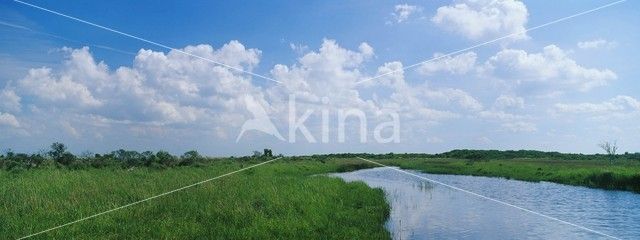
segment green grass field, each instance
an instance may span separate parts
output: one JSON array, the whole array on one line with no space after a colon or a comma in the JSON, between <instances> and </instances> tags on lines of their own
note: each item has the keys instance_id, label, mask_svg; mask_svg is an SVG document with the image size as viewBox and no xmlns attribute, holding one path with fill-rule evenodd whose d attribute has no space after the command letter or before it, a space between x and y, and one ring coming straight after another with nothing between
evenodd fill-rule
<instances>
[{"instance_id":1,"label":"green grass field","mask_svg":"<svg viewBox=\"0 0 640 240\"><path fill-rule=\"evenodd\" d=\"M325 173L350 171L376 166L355 158L316 156L286 158L184 190L39 235L34 239L119 239L123 238L146 239L262 239L267 238L290 239L388 239L391 235L383 228L390 210L381 189L372 189L361 183L346 183L339 179L321 175ZM122 168L118 167L71 169L49 166L16 172L0 171L0 239L15 239L120 206L259 163L257 160L245 161L237 160L213 160L203 165L176 167L161 169L149 167ZM391 158L378 157L374 160L384 164L433 173L492 176L531 181L543 181L610 189L619 189L640 192L640 163L636 161L621 161L611 164L607 161L586 160L513 159L491 160L470 160L443 158L397 157Z\"/></svg>"},{"instance_id":2,"label":"green grass field","mask_svg":"<svg viewBox=\"0 0 640 240\"><path fill-rule=\"evenodd\" d=\"M388 239L389 235L383 225L390 213L382 190L368 188L364 183L346 183L340 179L313 175L337 171L339 166L335 161L321 162L280 160L275 162L212 181L207 183L81 222L34 237L34 239L123 239L359 239ZM160 170L150 168L122 169L100 169L70 170L50 168L37 169L15 173L0 171L0 239L14 239L171 190L245 167L258 162L235 162L222 160L203 167L183 167Z\"/></svg>"}]
</instances>

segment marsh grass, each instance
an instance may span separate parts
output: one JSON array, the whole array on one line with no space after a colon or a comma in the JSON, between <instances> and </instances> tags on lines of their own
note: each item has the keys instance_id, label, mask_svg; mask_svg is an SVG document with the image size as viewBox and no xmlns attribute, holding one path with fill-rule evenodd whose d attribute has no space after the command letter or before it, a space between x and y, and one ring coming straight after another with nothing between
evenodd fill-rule
<instances>
[{"instance_id":1,"label":"marsh grass","mask_svg":"<svg viewBox=\"0 0 640 240\"><path fill-rule=\"evenodd\" d=\"M162 197L46 233L38 236L33 239L120 239L124 238L131 239L388 239L389 235L383 226L390 212L381 189L371 189L363 183L347 183L339 179L316 175L336 171L343 164L354 164L354 160L304 161L281 160ZM205 166L173 168L161 170L152 168L71 170L51 168L37 169L18 173L0 172L0 239L14 239L187 185L239 169L254 163L227 161L222 160Z\"/></svg>"}]
</instances>

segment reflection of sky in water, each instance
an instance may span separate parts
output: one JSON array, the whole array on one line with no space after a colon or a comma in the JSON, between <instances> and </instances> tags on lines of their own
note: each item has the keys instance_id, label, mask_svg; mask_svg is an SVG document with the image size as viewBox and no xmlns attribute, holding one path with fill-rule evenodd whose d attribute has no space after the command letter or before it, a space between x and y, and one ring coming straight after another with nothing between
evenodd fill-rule
<instances>
[{"instance_id":1,"label":"reflection of sky in water","mask_svg":"<svg viewBox=\"0 0 640 240\"><path fill-rule=\"evenodd\" d=\"M387 227L396 239L434 239L521 239L525 238L542 239L591 239L604 237L581 229L455 190L386 168L375 168L346 173L333 174L349 181L363 181L370 186L384 189L392 207L391 214ZM525 208L624 239L640 239L640 194L620 191L611 191L570 186L544 182L535 183L484 177L424 174L413 172L432 179Z\"/></svg>"}]
</instances>

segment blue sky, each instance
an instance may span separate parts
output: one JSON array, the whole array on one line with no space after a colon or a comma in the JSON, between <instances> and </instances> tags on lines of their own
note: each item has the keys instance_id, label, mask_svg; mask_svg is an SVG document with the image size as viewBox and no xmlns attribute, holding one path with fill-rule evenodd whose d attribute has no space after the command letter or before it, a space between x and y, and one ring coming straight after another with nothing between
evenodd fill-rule
<instances>
[{"instance_id":1,"label":"blue sky","mask_svg":"<svg viewBox=\"0 0 640 240\"><path fill-rule=\"evenodd\" d=\"M253 150L267 147L286 154L341 152L438 152L458 148L499 149L533 149L569 152L598 152L597 143L606 140L617 140L622 151L636 152L640 147L639 133L640 101L637 66L640 14L639 3L629 1L419 66L361 84L354 84L390 70L396 70L425 60L607 4L614 1L562 1L551 4L543 1L319 1L315 2L275 1L263 2L241 1L228 2L114 1L27 1L33 4L112 28L278 80L279 84L233 71L146 43L10 1L0 1L0 147L33 152L55 141L66 142L74 152L91 151L100 152L123 148L142 150L167 149L175 153L195 149L210 155L246 154ZM286 101L292 93L301 101L298 112L308 109L315 110L309 122L311 133L319 139L320 110L330 110L331 133L328 143L312 143L302 140L292 143L255 131L235 141L243 122L252 117L243 100L250 94L263 106L279 131L287 135L289 109ZM369 118L369 135L381 120L373 117L380 110L394 110L400 115L400 143L359 143L356 124L348 122L346 142L336 142L336 111L346 108L362 109ZM323 97L331 99L326 105L320 102Z\"/></svg>"}]
</instances>

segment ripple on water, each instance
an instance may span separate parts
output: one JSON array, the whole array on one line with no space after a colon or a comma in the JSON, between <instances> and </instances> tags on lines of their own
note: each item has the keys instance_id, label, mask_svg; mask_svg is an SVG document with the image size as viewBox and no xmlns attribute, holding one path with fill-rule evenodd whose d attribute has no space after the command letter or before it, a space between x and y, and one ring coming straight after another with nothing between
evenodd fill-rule
<instances>
[{"instance_id":1,"label":"ripple on water","mask_svg":"<svg viewBox=\"0 0 640 240\"><path fill-rule=\"evenodd\" d=\"M386 168L374 168L345 173L331 174L347 181L362 181L372 187L382 188L391 206L390 220L385 224L395 239L520 239L591 239L606 238L591 232L459 191L436 184ZM486 177L426 174L410 171L416 174L534 211L624 239L640 239L640 194L621 191L613 191L563 185L546 182L537 183Z\"/></svg>"}]
</instances>

